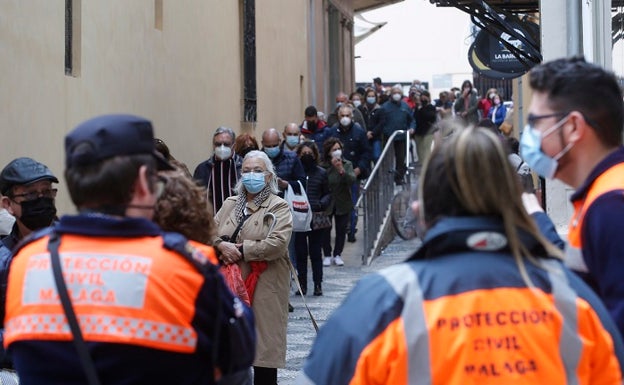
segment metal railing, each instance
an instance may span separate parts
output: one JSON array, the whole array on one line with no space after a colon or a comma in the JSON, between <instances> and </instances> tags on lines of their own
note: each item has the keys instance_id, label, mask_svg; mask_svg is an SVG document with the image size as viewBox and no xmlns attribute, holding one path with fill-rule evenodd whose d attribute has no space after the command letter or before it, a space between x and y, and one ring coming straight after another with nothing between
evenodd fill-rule
<instances>
[{"instance_id":1,"label":"metal railing","mask_svg":"<svg viewBox=\"0 0 624 385\"><path fill-rule=\"evenodd\" d=\"M356 211L362 208L363 214L363 239L362 264L368 264L376 256L380 253L381 249L376 246L382 233L381 229L389 213L389 207L395 192L394 184L395 176L395 161L393 139L400 135L405 135L406 154L405 161L406 169L409 170L410 148L409 130L396 130L388 139L381 154L365 184L360 190L360 194L355 205ZM402 177L407 178L404 182L409 186L409 171Z\"/></svg>"}]
</instances>

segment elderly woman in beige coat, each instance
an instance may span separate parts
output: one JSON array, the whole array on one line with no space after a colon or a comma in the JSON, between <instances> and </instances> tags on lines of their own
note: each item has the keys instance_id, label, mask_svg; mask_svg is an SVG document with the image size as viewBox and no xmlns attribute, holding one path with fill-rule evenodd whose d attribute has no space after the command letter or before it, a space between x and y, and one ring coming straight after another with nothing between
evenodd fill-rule
<instances>
[{"instance_id":1,"label":"elderly woman in beige coat","mask_svg":"<svg viewBox=\"0 0 624 385\"><path fill-rule=\"evenodd\" d=\"M277 369L285 366L289 290L290 276L288 262L287 246L292 232L292 218L288 203L277 196L277 179L272 163L265 153L260 151L251 151L245 156L242 166L242 177L236 188L239 195L229 197L215 216L218 237L213 240L213 244L220 254L220 258L224 264L239 263L244 280L254 271L260 272L254 294L249 293L256 322L257 340L256 355L254 363L254 385L275 385L277 381Z\"/></svg>"}]
</instances>

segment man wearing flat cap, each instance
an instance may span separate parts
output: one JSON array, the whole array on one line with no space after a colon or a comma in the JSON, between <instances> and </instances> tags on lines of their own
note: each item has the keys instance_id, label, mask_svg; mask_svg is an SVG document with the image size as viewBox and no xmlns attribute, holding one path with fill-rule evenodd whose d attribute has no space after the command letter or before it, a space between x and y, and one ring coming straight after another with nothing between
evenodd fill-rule
<instances>
[{"instance_id":1,"label":"man wearing flat cap","mask_svg":"<svg viewBox=\"0 0 624 385\"><path fill-rule=\"evenodd\" d=\"M58 179L54 176L47 166L31 158L23 157L11 161L0 173L0 190L2 207L15 217L16 221L10 234L1 241L2 246L9 251L24 237L28 235L33 231L51 225L56 215L55 200L57 189L53 188L52 183L58 183ZM4 250L0 250L1 257Z\"/></svg>"},{"instance_id":2,"label":"man wearing flat cap","mask_svg":"<svg viewBox=\"0 0 624 385\"><path fill-rule=\"evenodd\" d=\"M53 174L47 166L31 158L23 157L12 160L0 173L0 197L1 206L15 218L11 232L0 240L0 325L4 317L4 306L6 302L6 289L9 267L13 254L13 250L20 240L37 230L51 225L56 216L55 200L57 189L53 187L52 183L58 183L58 179ZM10 358L5 354L4 349L0 345L0 368L11 368Z\"/></svg>"},{"instance_id":3,"label":"man wearing flat cap","mask_svg":"<svg viewBox=\"0 0 624 385\"><path fill-rule=\"evenodd\" d=\"M214 384L224 375L245 372L253 361L255 338L252 312L227 289L214 261L193 248L182 235L165 233L151 221L159 193L163 186L157 171L174 168L155 150L152 124L146 119L129 115L105 115L83 122L65 137L65 177L71 198L78 211L77 215L63 216L55 226L35 234L16 250L9 273L4 340L22 384L138 383Z\"/></svg>"}]
</instances>

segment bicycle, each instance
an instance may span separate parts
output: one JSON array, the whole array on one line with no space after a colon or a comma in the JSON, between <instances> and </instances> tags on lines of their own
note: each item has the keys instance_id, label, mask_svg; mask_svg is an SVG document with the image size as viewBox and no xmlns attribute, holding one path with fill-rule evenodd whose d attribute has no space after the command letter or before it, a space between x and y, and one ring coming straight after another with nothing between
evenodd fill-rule
<instances>
[{"instance_id":1,"label":"bicycle","mask_svg":"<svg viewBox=\"0 0 624 385\"><path fill-rule=\"evenodd\" d=\"M415 168L410 166L406 171L402 188L399 192L395 193L391 202L391 209L390 214L393 227L398 236L406 241L414 238L420 234L419 219L412 210L411 206L413 202L417 200L418 182L418 178L412 184L409 172ZM391 173L397 174L397 170L390 170Z\"/></svg>"}]
</instances>

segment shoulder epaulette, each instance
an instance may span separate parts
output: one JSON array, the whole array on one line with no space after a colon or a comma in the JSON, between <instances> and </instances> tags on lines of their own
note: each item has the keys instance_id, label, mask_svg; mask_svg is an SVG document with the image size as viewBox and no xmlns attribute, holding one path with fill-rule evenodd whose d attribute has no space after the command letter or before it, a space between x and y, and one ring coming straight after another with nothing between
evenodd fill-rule
<instances>
[{"instance_id":1,"label":"shoulder epaulette","mask_svg":"<svg viewBox=\"0 0 624 385\"><path fill-rule=\"evenodd\" d=\"M200 272L208 272L216 269L215 265L197 248L188 242L187 238L178 233L170 232L162 232L163 244L166 249L171 250L183 256L197 268Z\"/></svg>"},{"instance_id":2,"label":"shoulder epaulette","mask_svg":"<svg viewBox=\"0 0 624 385\"><path fill-rule=\"evenodd\" d=\"M54 227L47 227L42 229L33 232L22 239L18 243L15 247L13 251L13 255L17 254L19 250L28 244L47 236L51 235L54 231Z\"/></svg>"}]
</instances>

